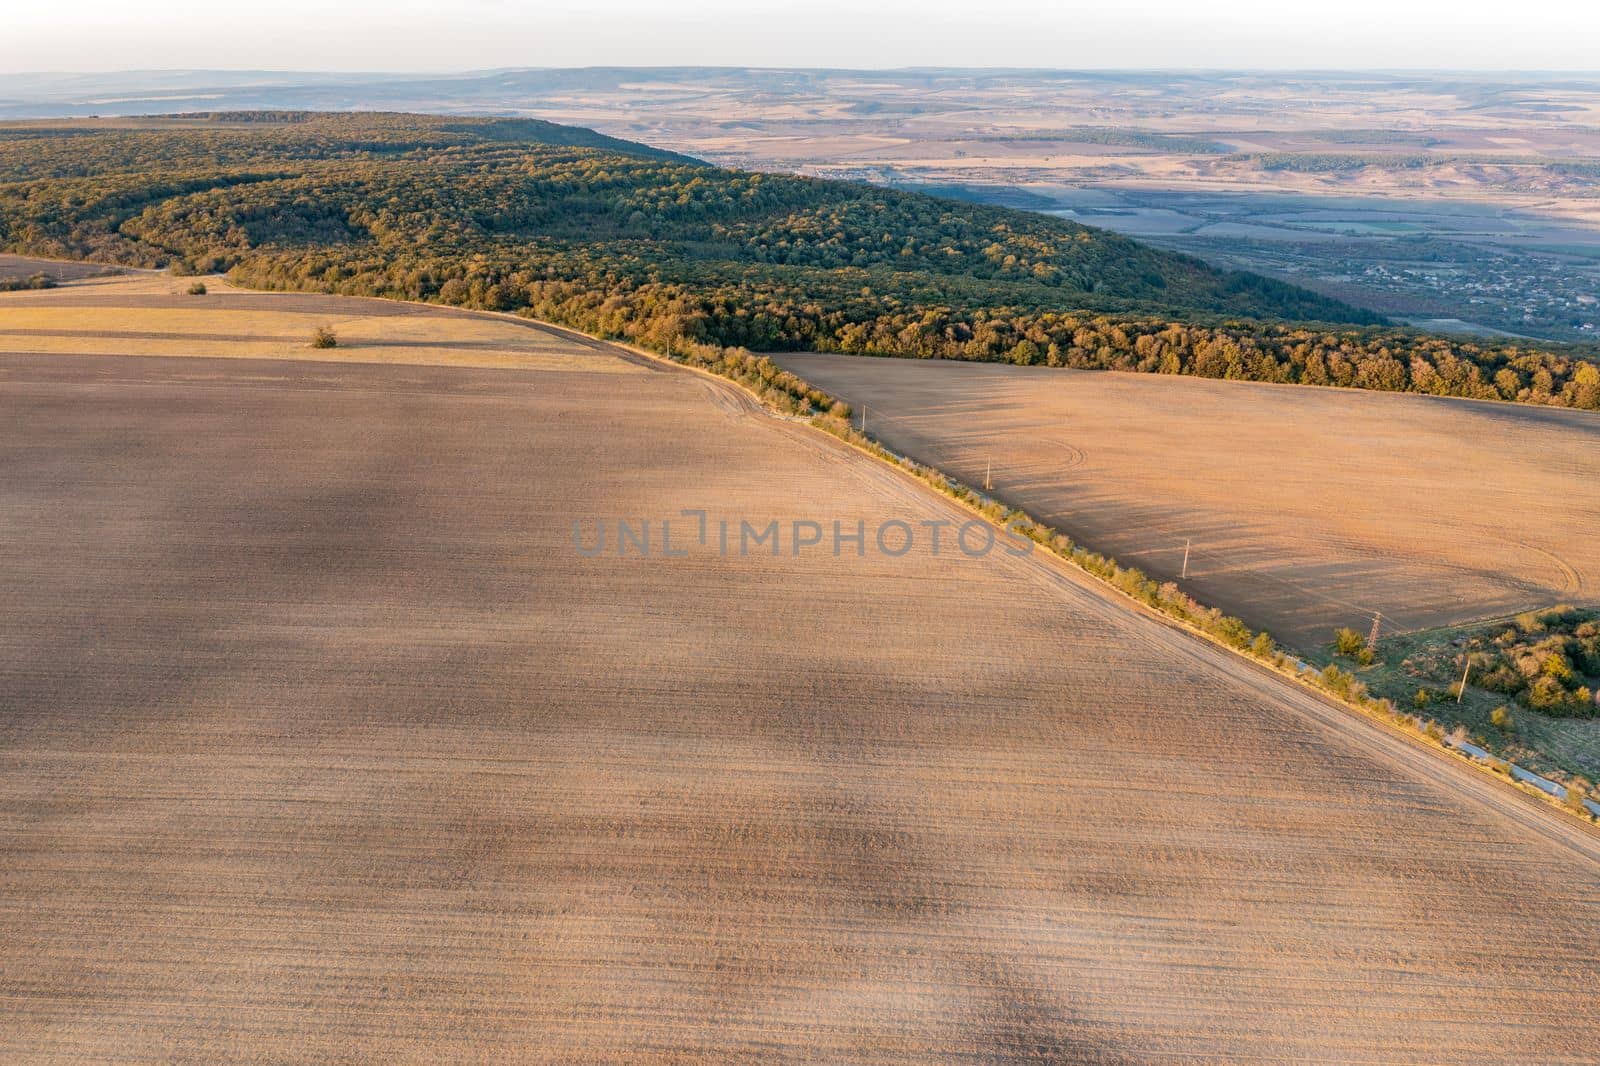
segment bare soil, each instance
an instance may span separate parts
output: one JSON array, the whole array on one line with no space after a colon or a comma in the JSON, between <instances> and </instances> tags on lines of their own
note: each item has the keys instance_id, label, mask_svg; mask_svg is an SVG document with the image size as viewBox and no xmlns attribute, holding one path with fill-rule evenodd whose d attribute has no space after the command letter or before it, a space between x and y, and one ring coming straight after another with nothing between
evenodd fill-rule
<instances>
[{"instance_id":1,"label":"bare soil","mask_svg":"<svg viewBox=\"0 0 1600 1066\"><path fill-rule=\"evenodd\" d=\"M1590 1061L1600 1033L1591 997L1600 980L1600 848L1498 784L1393 739L1115 602L1036 558L808 553L723 557L691 540L685 558L576 554L571 523L673 516L686 506L736 518L917 522L953 516L950 505L808 429L762 417L726 387L677 371L612 373L293 361L5 353L0 361L0 1059L8 1063L428 1062L1375 1062Z\"/></svg>"},{"instance_id":2,"label":"bare soil","mask_svg":"<svg viewBox=\"0 0 1600 1066\"><path fill-rule=\"evenodd\" d=\"M219 278L206 278L207 294L189 294L190 279L144 272L133 276L97 278L56 289L10 293L0 305L0 352L302 360L608 373L638 372L637 367L610 356L595 358L593 345L576 344L567 336L531 323L437 307L309 294L274 294L238 289ZM319 328L335 333L336 348L313 349L310 339Z\"/></svg>"},{"instance_id":3,"label":"bare soil","mask_svg":"<svg viewBox=\"0 0 1600 1066\"><path fill-rule=\"evenodd\" d=\"M1579 604L1600 601L1600 503L1588 485L1600 464L1600 418L1592 413L1365 392L1044 368L804 354L777 358L816 386L868 408L869 430L889 444L979 487L990 470L995 493L1093 547L1166 580L1181 576L1185 543L1191 544L1187 588L1201 601L1232 612L1301 650L1327 644L1338 625L1368 631L1374 610L1384 614L1384 632L1444 626L1564 601Z\"/></svg>"},{"instance_id":4,"label":"bare soil","mask_svg":"<svg viewBox=\"0 0 1600 1066\"><path fill-rule=\"evenodd\" d=\"M94 263L41 259L8 254L0 254L0 280L23 279L42 274L58 282L88 278L116 272L118 268Z\"/></svg>"}]
</instances>

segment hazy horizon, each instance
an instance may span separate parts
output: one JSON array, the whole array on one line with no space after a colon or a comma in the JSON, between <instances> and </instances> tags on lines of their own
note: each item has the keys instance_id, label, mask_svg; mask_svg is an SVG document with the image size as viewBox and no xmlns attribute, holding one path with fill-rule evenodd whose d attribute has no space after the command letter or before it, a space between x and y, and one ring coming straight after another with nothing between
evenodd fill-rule
<instances>
[{"instance_id":1,"label":"hazy horizon","mask_svg":"<svg viewBox=\"0 0 1600 1066\"><path fill-rule=\"evenodd\" d=\"M132 7L109 0L83 0L69 9L21 11L7 16L12 31L0 45L0 75L211 71L450 74L506 68L661 67L704 66L870 70L925 67L1078 70L1396 71L1594 73L1600 48L1600 17L1552 0L1532 0L1513 9L1480 0L1452 3L1441 0L1353 0L1308 11L1256 0L1227 0L1203 14L1176 0L1138 0L1112 13L1088 4L998 0L975 14L969 3L892 1L866 9L830 0L802 7L788 3L705 0L668 15L641 0L600 0L583 8L566 4L529 11L509 0L459 0L446 15L420 0L359 0L334 8L307 0L281 0L271 20L223 16L164 0Z\"/></svg>"},{"instance_id":2,"label":"hazy horizon","mask_svg":"<svg viewBox=\"0 0 1600 1066\"><path fill-rule=\"evenodd\" d=\"M1560 76L1600 78L1600 62L1591 67L1428 67L1204 66L1032 66L1012 64L932 64L870 65L789 63L785 64L717 62L713 63L644 64L630 63L536 64L431 69L402 67L340 69L328 67L180 66L110 68L51 68L0 70L0 78L95 77L214 74L235 76L332 77L344 78L477 77L504 72L535 71L634 70L643 72L685 70L762 71L835 71L853 73L913 73L918 71L1051 73L1225 75L1409 76L1456 76L1484 78Z\"/></svg>"}]
</instances>

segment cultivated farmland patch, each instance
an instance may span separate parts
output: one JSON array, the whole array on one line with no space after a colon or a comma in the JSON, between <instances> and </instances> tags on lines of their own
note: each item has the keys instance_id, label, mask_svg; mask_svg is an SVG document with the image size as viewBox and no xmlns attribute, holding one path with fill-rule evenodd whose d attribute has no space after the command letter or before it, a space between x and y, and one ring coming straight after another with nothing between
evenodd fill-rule
<instances>
[{"instance_id":1,"label":"cultivated farmland patch","mask_svg":"<svg viewBox=\"0 0 1600 1066\"><path fill-rule=\"evenodd\" d=\"M1041 557L840 551L726 553L687 537L681 555L576 551L573 526L679 517L922 523L960 517L950 504L819 433L705 394L732 387L568 342L562 370L9 351L0 357L0 1052L4 1062L973 1062L1587 1061L1600 1036L1591 996L1600 978L1600 869L1593 840L1489 780L1401 742L1124 605ZM251 312L298 314L311 298L261 297ZM1064 435L1094 468L1097 446L1069 427ZM409 310L340 300L351 317Z\"/></svg>"}]
</instances>

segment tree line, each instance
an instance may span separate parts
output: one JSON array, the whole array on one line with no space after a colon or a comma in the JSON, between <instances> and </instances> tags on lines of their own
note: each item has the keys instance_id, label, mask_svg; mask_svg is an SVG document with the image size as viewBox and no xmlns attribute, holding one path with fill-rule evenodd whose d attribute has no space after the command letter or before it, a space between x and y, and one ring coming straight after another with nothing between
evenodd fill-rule
<instances>
[{"instance_id":1,"label":"tree line","mask_svg":"<svg viewBox=\"0 0 1600 1066\"><path fill-rule=\"evenodd\" d=\"M700 346L958 359L1353 387L1600 409L1600 373L1590 352L1523 342L1449 339L1382 325L1374 316L1271 278L1213 269L1199 261L1046 216L854 184L717 169L657 153L577 144L588 131L513 120L295 114L156 122L149 128L0 128L0 248L200 273L226 271L248 286L403 298L530 314L664 351Z\"/></svg>"}]
</instances>

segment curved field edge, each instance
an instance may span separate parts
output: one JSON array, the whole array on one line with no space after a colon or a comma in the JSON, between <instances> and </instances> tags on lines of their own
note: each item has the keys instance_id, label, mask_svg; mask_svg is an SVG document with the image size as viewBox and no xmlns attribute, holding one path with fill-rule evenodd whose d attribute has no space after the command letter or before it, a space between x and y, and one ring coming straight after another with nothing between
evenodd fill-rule
<instances>
[{"instance_id":1,"label":"curved field edge","mask_svg":"<svg viewBox=\"0 0 1600 1066\"><path fill-rule=\"evenodd\" d=\"M1402 711L1390 698L1371 696L1364 681L1333 663L1321 670L1281 650L1266 631L1254 631L1238 619L1196 602L1173 583L1157 583L1135 567L1124 567L1110 557L1075 545L1070 538L1018 509L1006 507L936 469L893 451L836 417L818 415L811 424L928 485L994 525L1021 534L1138 607L1248 661L1357 713L1401 737L1490 775L1589 826L1600 826L1600 799L1590 798L1580 786L1554 782L1505 759L1472 756L1462 728L1450 731L1436 719ZM1564 785L1565 791L1559 797L1536 782Z\"/></svg>"},{"instance_id":2,"label":"curved field edge","mask_svg":"<svg viewBox=\"0 0 1600 1066\"><path fill-rule=\"evenodd\" d=\"M973 515L1004 530L1025 536L1051 557L1069 565L1145 613L1177 627L1348 712L1353 712L1414 746L1498 780L1512 790L1590 830L1600 825L1600 797L1592 798L1577 786L1567 784L1561 797L1534 783L1546 779L1504 759L1475 757L1460 730L1450 732L1437 720L1400 710L1391 699L1372 696L1362 680L1333 663L1320 670L1282 650L1267 632L1253 630L1243 621L1197 602L1172 583L1159 584L1136 568L1121 566L1112 557L1077 546L1067 535L1020 510L997 502L936 468L895 452L849 424L850 405L817 389L764 356L737 349L679 343L660 353L625 344L631 352L731 381L748 391L777 415L805 423L937 491Z\"/></svg>"},{"instance_id":3,"label":"curved field edge","mask_svg":"<svg viewBox=\"0 0 1600 1066\"><path fill-rule=\"evenodd\" d=\"M1199 638L1258 669L1264 670L1346 713L1352 712L1421 750L1500 781L1505 787L1593 833L1600 824L1600 804L1570 785L1560 798L1530 782L1538 776L1504 759L1477 759L1459 746L1464 740L1435 720L1400 710L1391 699L1372 697L1359 677L1332 664L1320 671L1280 649L1268 632L1253 630L1241 620L1200 604L1171 583L1158 584L1136 568L1120 566L1113 558L1078 546L1066 535L1017 508L1007 507L937 469L895 452L850 425L851 405L814 387L762 354L677 339L658 352L612 336L598 338L636 357L664 362L738 385L778 417L809 426L931 488L975 516L1009 532L1023 535L1054 559L1093 579L1097 587L1116 593L1137 610ZM579 343L595 343L594 335L553 323L539 322ZM533 322L532 316L483 311L472 312Z\"/></svg>"},{"instance_id":4,"label":"curved field edge","mask_svg":"<svg viewBox=\"0 0 1600 1066\"><path fill-rule=\"evenodd\" d=\"M1600 1027L1587 1013L1600 865L1525 824L1579 832L1447 765L1101 593L1087 577L1044 558L933 556L926 539L901 562L871 551L719 554L712 537L683 563L611 552L585 563L570 545L573 521L648 516L653 527L691 503L718 517L968 520L952 501L797 421L766 416L743 388L658 363L654 373L548 376L132 359L59 361L13 359L30 408L22 450L56 438L75 459L66 498L111 497L111 512L174 515L170 538L103 522L32 522L18 544L50 571L31 612L51 637L24 672L20 774L5 774L23 891L7 897L25 994L22 1039L50 1038L71 1061L299 1057L327 1061L443 1059L615 1063L650 1059L874 1063L1328 1059L1375 1062L1587 1059ZM107 618L110 638L66 688L52 675L84 618ZM127 417L165 441L94 465ZM179 616L148 600L150 572L192 604ZM212 437L173 417L198 403L225 431ZM188 651L215 632L226 642L194 665ZM257 563L262 533L291 550Z\"/></svg>"},{"instance_id":5,"label":"curved field edge","mask_svg":"<svg viewBox=\"0 0 1600 1066\"><path fill-rule=\"evenodd\" d=\"M1454 703L1464 661L1452 630L1562 605L1599 610L1600 560L1592 550L1600 506L1584 486L1600 462L1600 423L1593 414L1460 399L944 361L889 360L806 353L772 358L823 390L850 400L882 444L963 480L1067 533L1076 542L1161 581L1177 581L1191 596L1272 634L1286 650L1322 669L1332 661L1405 710L1422 709L1450 730L1461 724L1475 744L1538 773L1594 781L1600 772L1600 709L1582 700L1529 702L1527 691L1475 679L1462 706ZM1600 660L1573 653L1565 662L1576 672L1566 689L1600 689ZM1333 634L1348 627L1360 640L1355 654L1334 656ZM1063 437L1090 450L1081 470L1058 445ZM1522 706L1511 727L1490 713L1508 700ZM1375 613L1382 613L1380 641L1367 656L1365 641ZM1185 572L1183 557L1192 537L1194 564Z\"/></svg>"},{"instance_id":6,"label":"curved field edge","mask_svg":"<svg viewBox=\"0 0 1600 1066\"><path fill-rule=\"evenodd\" d=\"M1448 733L1440 722L1400 710L1390 699L1373 697L1359 677L1332 664L1319 671L1281 649L1268 632L1252 630L1244 621L1198 602L1171 582L1159 584L1137 568L1123 566L1110 556L1088 550L1057 529L986 496L937 469L900 454L850 425L851 405L816 388L765 356L742 349L695 342L675 332L642 345L637 338L594 333L538 318L527 309L520 313L456 308L457 313L513 320L558 332L574 342L593 347L602 344L640 360L661 361L738 385L774 415L806 424L920 482L981 519L1029 539L1050 557L1093 579L1098 587L1112 591L1145 613L1177 627L1348 712L1355 713L1423 749L1499 779L1514 790L1590 829L1600 824L1600 806L1573 786L1560 799L1520 778L1514 764L1495 758L1480 762L1456 746L1465 738ZM439 302L386 299L439 309Z\"/></svg>"},{"instance_id":7,"label":"curved field edge","mask_svg":"<svg viewBox=\"0 0 1600 1066\"><path fill-rule=\"evenodd\" d=\"M1064 533L1017 508L1008 507L939 470L898 453L850 425L851 407L764 356L744 349L699 343L677 334L648 338L645 343L622 333L611 335L538 319L532 314L463 309L468 313L539 323L543 328L557 330L575 342L592 345L598 339L642 359L660 360L738 385L776 415L807 424L925 484L983 520L1025 536L1048 553L1147 612L1374 723L1413 744L1502 781L1509 788L1586 826L1600 825L1600 803L1564 781L1565 794L1558 797L1528 781L1538 776L1505 759L1477 759L1459 746L1466 738L1434 719L1401 710L1391 699L1371 695L1365 682L1333 663L1320 670L1284 651L1269 634L1190 597L1174 583L1157 583L1137 568L1122 566L1111 556L1084 548ZM437 308L439 304L426 301L399 301Z\"/></svg>"}]
</instances>

